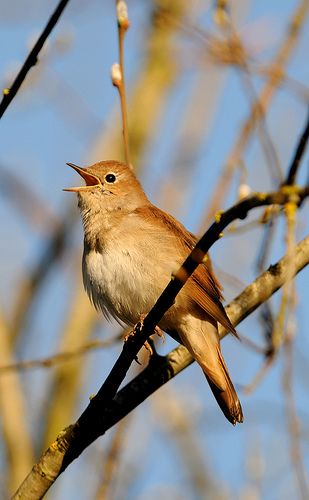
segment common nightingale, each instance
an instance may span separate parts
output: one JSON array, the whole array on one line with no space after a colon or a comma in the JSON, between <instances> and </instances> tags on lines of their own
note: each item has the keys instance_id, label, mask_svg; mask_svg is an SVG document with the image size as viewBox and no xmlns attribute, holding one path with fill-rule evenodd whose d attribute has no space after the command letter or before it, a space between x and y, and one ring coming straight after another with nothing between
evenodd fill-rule
<instances>
[{"instance_id":1,"label":"common nightingale","mask_svg":"<svg viewBox=\"0 0 309 500\"><path fill-rule=\"evenodd\" d=\"M172 216L156 207L149 201L134 173L125 165L117 161L103 161L87 168L82 168L69 163L81 176L85 180L86 186L65 189L78 193L78 203L84 225L84 250L82 264L84 286L95 307L103 312L106 317L113 317L128 325L135 325L142 315L150 310L170 280L171 276L184 261L197 242L197 238ZM221 287L213 272L209 257L206 262L199 265L177 296L174 304L165 314L159 324L162 329L185 345L193 357L201 367L216 399L226 418L233 424L243 421L242 408L221 352L218 330L218 323L237 336L222 304Z\"/></svg>"}]
</instances>

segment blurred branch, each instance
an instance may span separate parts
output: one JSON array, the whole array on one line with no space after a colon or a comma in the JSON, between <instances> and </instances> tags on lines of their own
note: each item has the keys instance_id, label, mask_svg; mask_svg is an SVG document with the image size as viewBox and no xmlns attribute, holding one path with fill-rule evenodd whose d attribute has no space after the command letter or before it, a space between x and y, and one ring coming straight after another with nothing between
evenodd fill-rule
<instances>
[{"instance_id":1,"label":"blurred branch","mask_svg":"<svg viewBox=\"0 0 309 500\"><path fill-rule=\"evenodd\" d=\"M265 353L265 359L261 367L250 383L246 386L244 390L247 394L251 394L258 386L267 374L270 368L275 360L278 349L284 341L284 325L288 323L288 317L293 299L294 289L291 281L293 274L292 262L295 242L296 210L294 204L288 203L285 207L285 211L287 223L287 231L286 235L287 247L287 255L290 259L288 266L290 270L290 276L288 276L283 288L281 303L279 311L276 320L272 321L272 312L268 309L268 320L265 324L266 328L270 326L271 331L267 339L269 346ZM296 175L309 138L309 118L308 116L306 125L300 139L286 179L283 184L285 186L292 186L295 182ZM260 263L262 266L264 261L267 247L265 242L262 256ZM269 230L273 228L274 218L272 214L270 221ZM265 241L269 244L269 238Z\"/></svg>"},{"instance_id":2,"label":"blurred branch","mask_svg":"<svg viewBox=\"0 0 309 500\"><path fill-rule=\"evenodd\" d=\"M11 494L16 488L33 462L34 456L30 430L26 416L26 397L22 386L22 382L17 373L8 373L0 379L0 407L2 436L7 462L2 477L6 479L6 485ZM9 340L10 332L0 311L0 365L13 363L13 355Z\"/></svg>"},{"instance_id":3,"label":"blurred branch","mask_svg":"<svg viewBox=\"0 0 309 500\"><path fill-rule=\"evenodd\" d=\"M286 416L288 430L290 442L290 454L292 466L294 470L296 484L299 494L299 498L302 500L308 500L309 496L309 485L303 458L302 445L301 438L302 440L301 422L297 414L295 400L295 396L292 383L293 373L293 356L294 334L293 330L291 335L289 331L284 347L284 351L285 357L282 378L283 391L285 396Z\"/></svg>"},{"instance_id":4,"label":"blurred branch","mask_svg":"<svg viewBox=\"0 0 309 500\"><path fill-rule=\"evenodd\" d=\"M262 366L251 382L245 389L246 394L252 393L260 383L266 375L277 357L278 352L285 339L285 325L288 324L289 317L294 301L294 284L293 280L294 272L293 263L295 246L296 246L295 238L296 214L296 208L293 203L289 202L284 207L286 215L287 225L286 240L287 244L286 257L286 280L283 286L280 307L275 321L272 321L272 316L268 316L269 321L265 324L270 329L268 339L268 349Z\"/></svg>"},{"instance_id":5,"label":"blurred branch","mask_svg":"<svg viewBox=\"0 0 309 500\"><path fill-rule=\"evenodd\" d=\"M96 500L111 500L118 497L115 496L115 484L117 480L122 483L124 478L119 478L119 465L120 460L123 456L125 447L125 443L128 438L128 424L127 420L122 420L115 429L111 444L108 450L105 458L102 462L104 469L98 490L96 496Z\"/></svg>"},{"instance_id":6,"label":"blurred branch","mask_svg":"<svg viewBox=\"0 0 309 500\"><path fill-rule=\"evenodd\" d=\"M231 500L232 497L226 494L225 488L220 482L216 480L214 472L214 466L204 447L204 444L197 432L196 426L197 422L195 407L186 400L183 400L183 393L177 394L174 388L166 386L164 390L156 392L152 400L152 410L156 413L154 417L159 427L165 431L166 436L166 440L170 440L175 449L179 462L183 464L185 474L190 482L191 497L202 500Z\"/></svg>"},{"instance_id":7,"label":"blurred branch","mask_svg":"<svg viewBox=\"0 0 309 500\"><path fill-rule=\"evenodd\" d=\"M252 394L254 392L264 379L272 366L274 361L274 351L268 351L264 353L265 355L262 365L249 383L242 389L242 393L247 395L247 396Z\"/></svg>"},{"instance_id":8,"label":"blurred branch","mask_svg":"<svg viewBox=\"0 0 309 500\"><path fill-rule=\"evenodd\" d=\"M67 312L59 341L60 358L53 360L57 363L55 368L52 372L51 382L49 392L45 395L48 405L44 405L42 418L44 422L44 432L40 450L44 450L50 443L58 431L70 422L76 414L76 408L82 388L82 382L85 378L87 371L87 358L80 355L85 349L85 344L94 346L94 342L89 342L95 326L98 322L98 316L97 311L93 308L85 295L84 289L79 276L74 274L73 282L74 294L72 295L71 302L67 307ZM60 359L66 359L66 363L59 363ZM72 270L76 271L76 265Z\"/></svg>"},{"instance_id":9,"label":"blurred branch","mask_svg":"<svg viewBox=\"0 0 309 500\"><path fill-rule=\"evenodd\" d=\"M296 208L294 204L290 202L285 205L285 211L287 223L287 228L286 237L287 247L286 254L288 259L287 271L288 273L286 282L283 287L280 307L275 321L271 339L272 348L276 351L281 347L284 339L284 335L286 320L288 317L293 301L293 284L292 280L293 274L293 269L292 264L294 249L296 245L295 235L296 219Z\"/></svg>"},{"instance_id":10,"label":"blurred branch","mask_svg":"<svg viewBox=\"0 0 309 500\"><path fill-rule=\"evenodd\" d=\"M174 55L174 31L156 21L156 14L160 8L161 0L154 0L153 5L153 17L154 21L147 33L147 42L144 48L141 65L138 69L138 76L134 82L134 86L130 94L128 102L128 115L130 119L130 133L131 145L130 149L131 163L135 166L141 166L140 157L155 129L166 105L167 98L179 75L179 70ZM98 137L92 148L89 163L94 163L101 157L119 158L119 151L122 145L118 141L120 124L115 121L113 112L108 122L108 127ZM191 9L191 4L174 0L169 3L169 8L177 19L185 16ZM114 124L113 128L109 124Z\"/></svg>"},{"instance_id":11,"label":"blurred branch","mask_svg":"<svg viewBox=\"0 0 309 500\"><path fill-rule=\"evenodd\" d=\"M301 0L294 12L288 27L286 36L272 64L276 70L269 74L269 78L262 90L258 99L259 103L260 111L253 105L250 114L244 122L242 126L238 137L233 147L217 185L213 192L213 195L208 205L207 214L203 226L208 226L210 221L213 216L223 204L222 201L226 196L226 192L230 184L231 179L235 169L238 165L245 149L248 144L255 127L257 120L266 114L266 110L275 91L284 79L284 67L287 63L292 51L296 44L302 26L308 11L309 5L308 0Z\"/></svg>"},{"instance_id":12,"label":"blurred branch","mask_svg":"<svg viewBox=\"0 0 309 500\"><path fill-rule=\"evenodd\" d=\"M44 200L38 195L29 183L24 181L24 177L11 170L0 165L0 191L2 196L6 198L13 208L17 211L19 216L24 219L27 224L31 227L42 232L44 235L53 231L58 227L59 219Z\"/></svg>"},{"instance_id":13,"label":"blurred branch","mask_svg":"<svg viewBox=\"0 0 309 500\"><path fill-rule=\"evenodd\" d=\"M272 139L265 117L265 113L260 98L255 90L251 75L250 67L246 61L243 66L239 68L242 83L245 90L246 91L251 109L255 109L256 117L257 131L259 132L261 145L264 151L265 160L266 160L273 179L274 185L278 186L283 177L282 170L278 154ZM237 36L236 32L234 36Z\"/></svg>"},{"instance_id":14,"label":"blurred branch","mask_svg":"<svg viewBox=\"0 0 309 500\"><path fill-rule=\"evenodd\" d=\"M37 368L50 368L57 364L65 362L70 360L73 358L86 354L90 351L93 351L97 349L101 349L112 345L117 342L123 340L124 333L122 332L115 337L110 338L106 340L99 340L101 339L90 341L79 347L45 358L41 358L36 360L26 360L0 366L0 377L7 372L14 371L29 370Z\"/></svg>"},{"instance_id":15,"label":"blurred branch","mask_svg":"<svg viewBox=\"0 0 309 500\"><path fill-rule=\"evenodd\" d=\"M249 210L255 207L271 204L286 204L292 199L300 205L309 192L309 188L294 188L292 193L284 187L280 190L272 193L256 194L240 202L225 212L219 214L216 220L200 240L159 298L155 305L142 322L137 324L134 329L135 335L129 336L119 357L106 380L95 397L91 398L90 403L77 422L62 433L41 458L14 496L15 500L19 498L40 499L58 476L88 446L113 424L106 425L105 417L117 398L116 393L130 366L149 335L153 334L155 326L173 303L175 297L189 277L203 260L210 247L220 236L224 228L236 218L245 218ZM287 257L284 257L277 265L272 267L258 279L264 284L255 282L242 293L233 303L233 308L226 308L232 323L236 325L276 291L287 279ZM142 384L146 384L146 392L140 388L136 391L134 380L129 386L131 395L120 407L116 422L127 414L150 394L182 369L193 361L189 354L185 361L175 365L175 356L180 358L181 346L165 358L154 356L143 374L151 369L151 385L146 374ZM309 262L309 236L308 238L298 245L288 270L288 278L293 272L293 276ZM38 481L40 494L31 496L25 496ZM154 380L156 364L160 365L159 380ZM221 331L221 338L228 333ZM123 394L124 389L117 394ZM132 390L136 392L133 398ZM139 403L135 403L138 397Z\"/></svg>"},{"instance_id":16,"label":"blurred branch","mask_svg":"<svg viewBox=\"0 0 309 500\"><path fill-rule=\"evenodd\" d=\"M10 88L4 89L3 94L4 94L2 100L0 104L0 119L7 108L17 93L31 67L37 64L37 57L50 33L58 21L61 15L69 0L61 0L58 5L58 6L50 18L44 30L31 51L28 56L25 62Z\"/></svg>"},{"instance_id":17,"label":"blurred branch","mask_svg":"<svg viewBox=\"0 0 309 500\"><path fill-rule=\"evenodd\" d=\"M21 328L21 325L24 324L26 315L29 313L29 305L40 285L49 271L52 265L62 254L65 248L66 240L72 226L73 221L76 216L76 211L72 204L63 219L54 229L47 242L45 251L43 253L31 275L26 277L19 287L17 300L14 306L11 322L12 338L16 337Z\"/></svg>"}]
</instances>

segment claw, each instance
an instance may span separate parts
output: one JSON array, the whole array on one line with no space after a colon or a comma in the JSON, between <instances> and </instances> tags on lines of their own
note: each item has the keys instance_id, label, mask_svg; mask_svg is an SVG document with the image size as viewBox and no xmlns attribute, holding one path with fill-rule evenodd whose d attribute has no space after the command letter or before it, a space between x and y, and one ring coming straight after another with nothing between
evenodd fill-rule
<instances>
[{"instance_id":1,"label":"claw","mask_svg":"<svg viewBox=\"0 0 309 500\"><path fill-rule=\"evenodd\" d=\"M160 327L158 326L156 326L155 329L155 333L163 339L163 347L165 344L165 337Z\"/></svg>"},{"instance_id":2,"label":"claw","mask_svg":"<svg viewBox=\"0 0 309 500\"><path fill-rule=\"evenodd\" d=\"M144 343L144 347L149 351L151 357L153 354L153 350L149 342L147 341Z\"/></svg>"},{"instance_id":3,"label":"claw","mask_svg":"<svg viewBox=\"0 0 309 500\"><path fill-rule=\"evenodd\" d=\"M144 314L141 314L140 317L139 322L134 326L133 330L124 336L124 343L127 343L131 337L133 337L137 329L138 329L142 328L144 319L148 315ZM163 347L165 343L165 337L160 327L156 325L154 332L155 333L163 339ZM154 353L154 349L147 340L144 344L144 346L149 352L151 357ZM135 357L135 361L139 364L140 364L137 357Z\"/></svg>"},{"instance_id":4,"label":"claw","mask_svg":"<svg viewBox=\"0 0 309 500\"><path fill-rule=\"evenodd\" d=\"M134 331L135 330L131 331L127 334L124 336L124 343L127 343L129 339L129 338L134 336Z\"/></svg>"},{"instance_id":5,"label":"claw","mask_svg":"<svg viewBox=\"0 0 309 500\"><path fill-rule=\"evenodd\" d=\"M165 344L165 337L160 327L158 326L156 326L155 329L155 333L163 339L163 347ZM146 315L147 314L142 314L140 315L140 319L141 327L143 324L143 320L145 319ZM148 349L149 351L148 347L144 346Z\"/></svg>"}]
</instances>

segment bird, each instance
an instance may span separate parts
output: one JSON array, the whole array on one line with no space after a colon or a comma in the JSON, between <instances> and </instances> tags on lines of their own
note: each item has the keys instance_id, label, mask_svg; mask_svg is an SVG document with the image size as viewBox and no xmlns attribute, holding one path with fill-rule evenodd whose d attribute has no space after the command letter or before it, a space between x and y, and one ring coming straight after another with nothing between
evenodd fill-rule
<instances>
[{"instance_id":1,"label":"bird","mask_svg":"<svg viewBox=\"0 0 309 500\"><path fill-rule=\"evenodd\" d=\"M82 273L85 290L96 309L102 311L107 320L113 318L126 325L135 325L143 314L149 312L175 272L182 264L199 239L171 215L153 205L147 197L139 181L130 167L116 160L106 160L84 168L67 162L86 182L83 186L64 189L66 191L76 192L78 196L78 206L82 217L84 233L84 247L82 261ZM238 336L226 313L222 303L222 288L214 274L210 258L206 258L204 263L199 265L178 294L172 307L165 313L158 326L185 346L202 369L215 398L226 418L234 425L243 422L243 413L241 405L221 352L218 328L218 322L234 335Z\"/></svg>"}]
</instances>

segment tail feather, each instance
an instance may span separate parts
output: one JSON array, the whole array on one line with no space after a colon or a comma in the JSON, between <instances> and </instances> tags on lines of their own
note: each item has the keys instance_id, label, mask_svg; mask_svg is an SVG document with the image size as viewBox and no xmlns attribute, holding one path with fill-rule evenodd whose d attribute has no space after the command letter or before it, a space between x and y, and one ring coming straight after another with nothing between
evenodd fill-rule
<instances>
[{"instance_id":1,"label":"tail feather","mask_svg":"<svg viewBox=\"0 0 309 500\"><path fill-rule=\"evenodd\" d=\"M235 426L236 422L243 423L243 414L241 405L238 396L234 387L226 366L223 357L221 353L220 347L218 347L218 352L219 360L224 372L226 380L226 388L223 392L210 378L204 371L205 376L217 402L227 419Z\"/></svg>"},{"instance_id":2,"label":"tail feather","mask_svg":"<svg viewBox=\"0 0 309 500\"><path fill-rule=\"evenodd\" d=\"M190 323L190 335L185 331L166 330L176 340L185 345L193 357L201 367L217 402L227 419L234 425L238 422L243 422L243 414L241 405L229 374L221 352L217 326L207 321L207 330L205 335L201 335L201 329L195 328Z\"/></svg>"}]
</instances>

